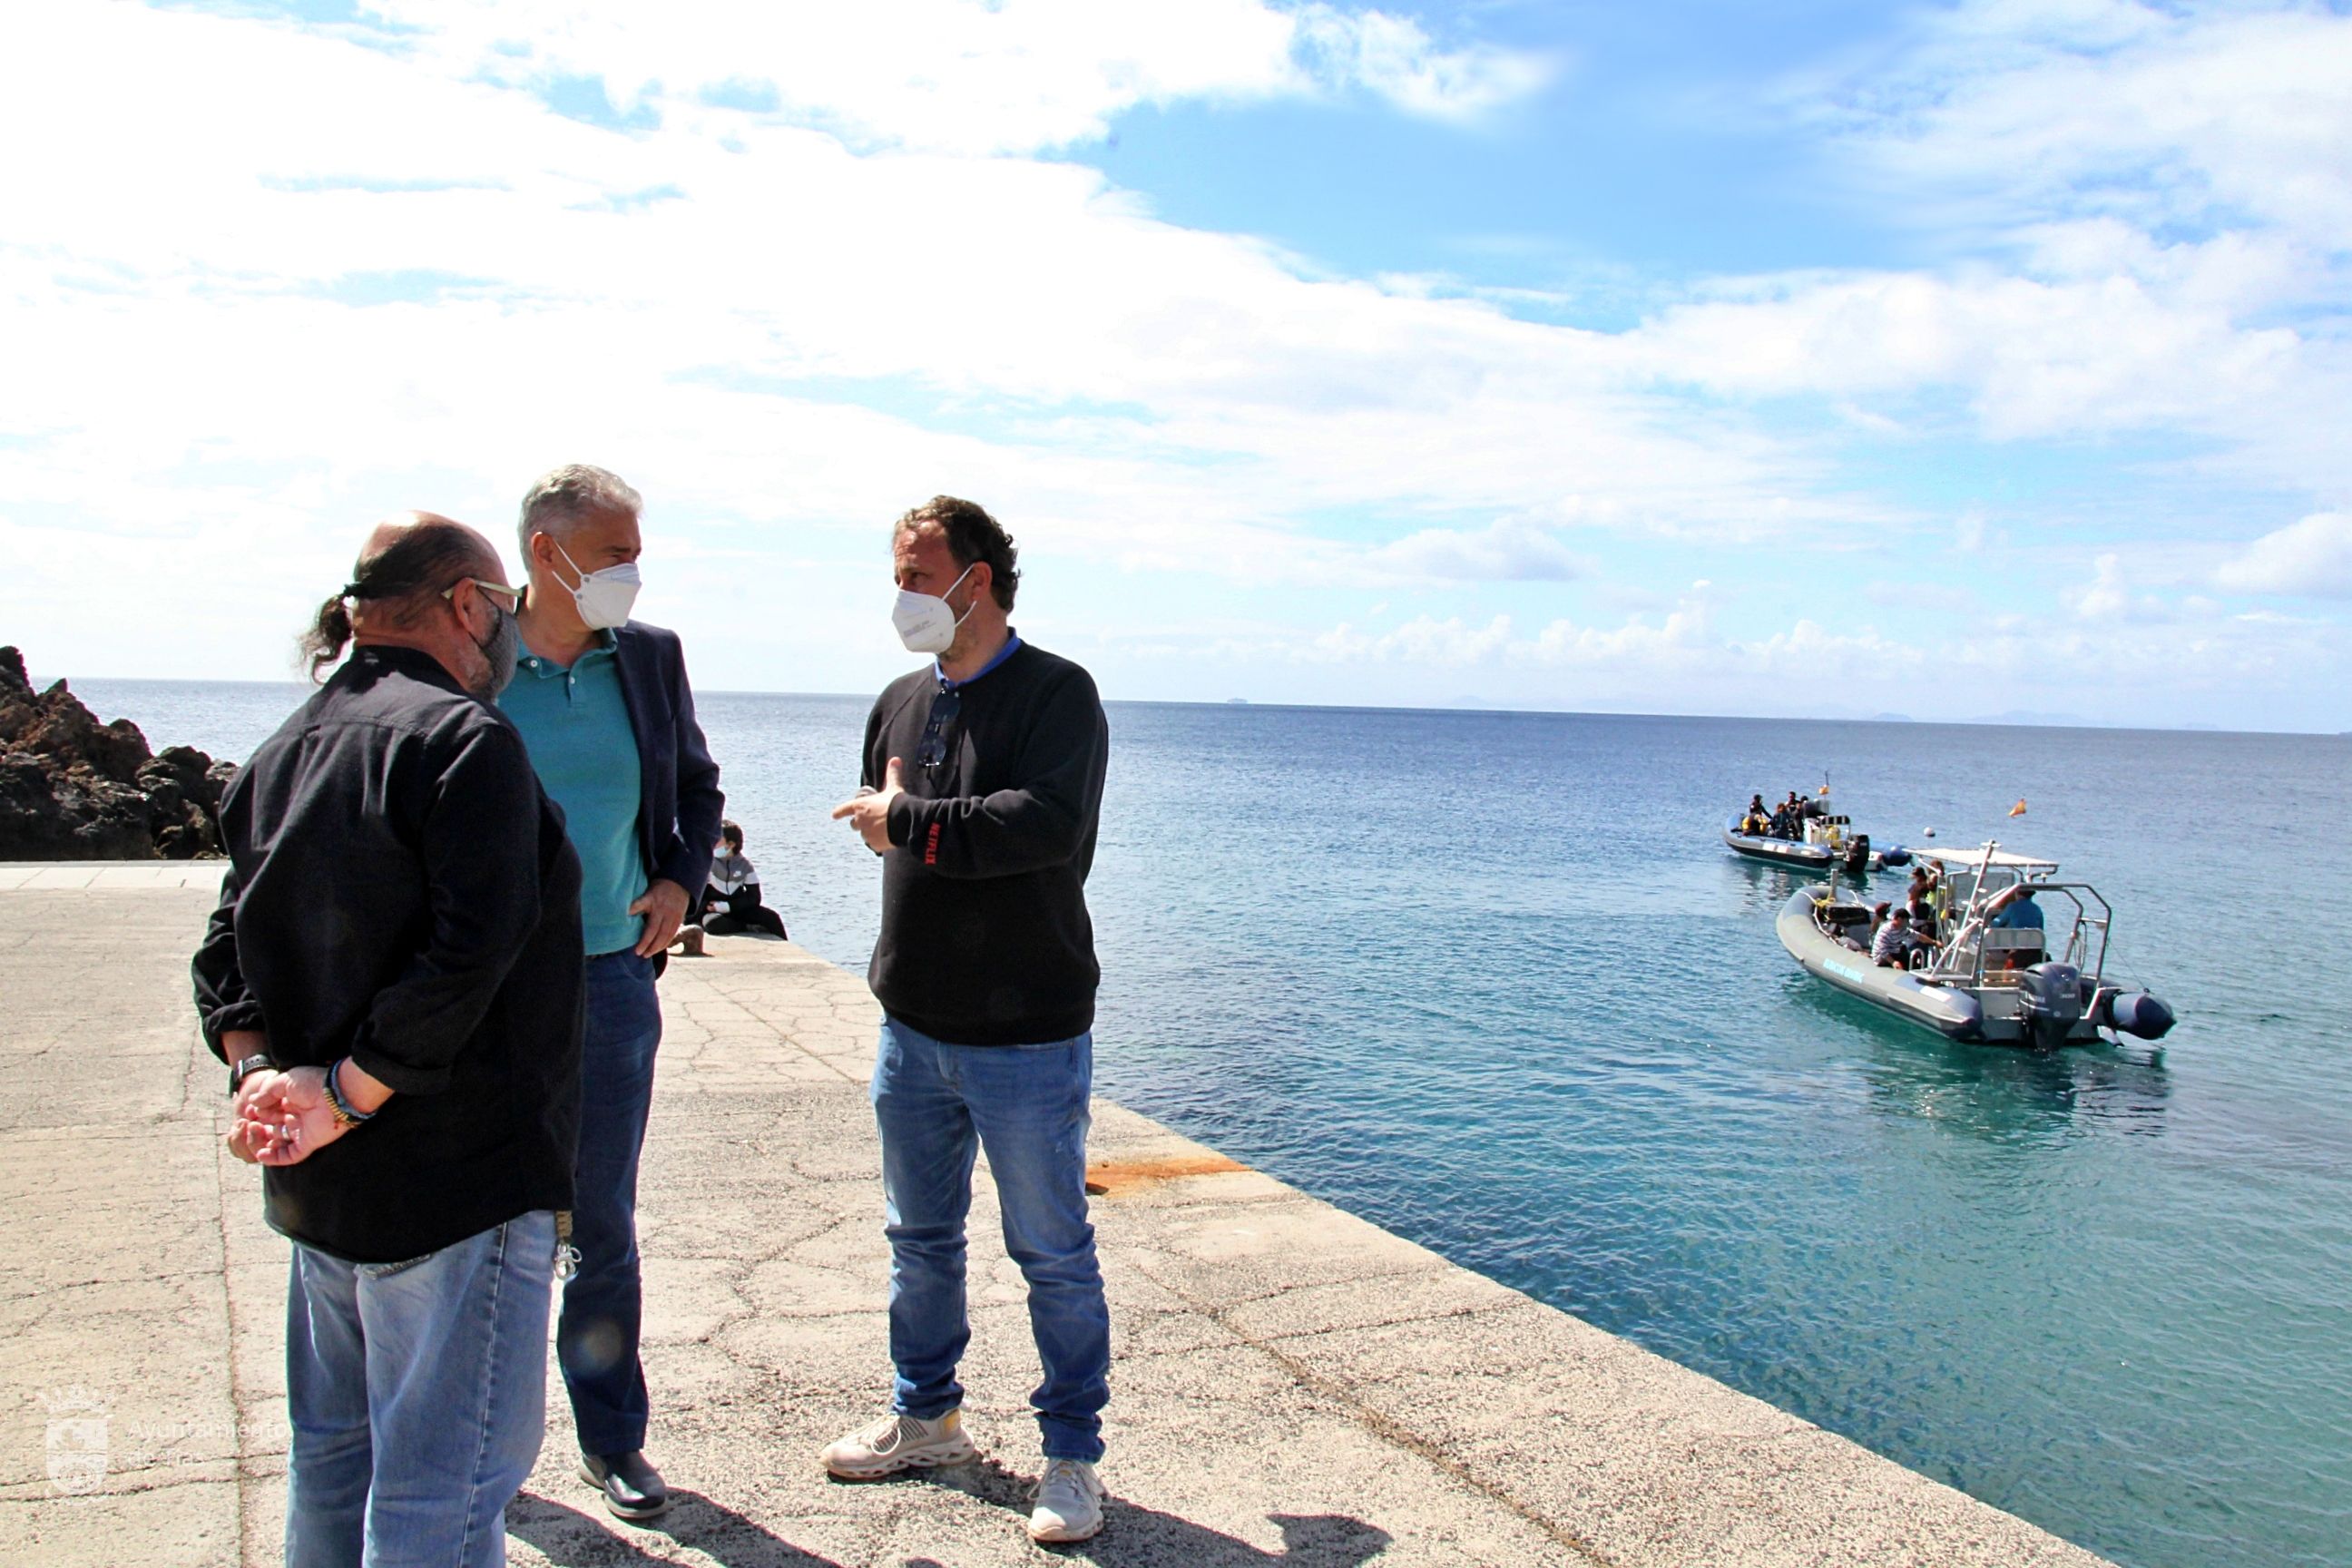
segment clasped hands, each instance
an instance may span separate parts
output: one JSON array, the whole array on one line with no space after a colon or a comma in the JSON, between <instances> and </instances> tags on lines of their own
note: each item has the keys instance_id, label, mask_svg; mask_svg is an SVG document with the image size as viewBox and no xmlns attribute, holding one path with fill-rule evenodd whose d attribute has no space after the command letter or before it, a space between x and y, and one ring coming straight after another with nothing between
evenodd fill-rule
<instances>
[{"instance_id":1,"label":"clasped hands","mask_svg":"<svg viewBox=\"0 0 2352 1568\"><path fill-rule=\"evenodd\" d=\"M864 790L835 808L831 814L834 820L846 819L875 854L886 853L891 847L888 832L888 815L891 805L903 792L900 758L889 758L881 789Z\"/></svg>"},{"instance_id":2,"label":"clasped hands","mask_svg":"<svg viewBox=\"0 0 2352 1568\"><path fill-rule=\"evenodd\" d=\"M232 1100L232 1128L226 1140L229 1152L245 1163L280 1167L297 1164L352 1131L337 1120L326 1089L326 1068L302 1067L282 1071L266 1068L248 1073ZM344 1061L341 1084L347 1102L359 1110L371 1113L391 1097L391 1089L349 1060Z\"/></svg>"}]
</instances>

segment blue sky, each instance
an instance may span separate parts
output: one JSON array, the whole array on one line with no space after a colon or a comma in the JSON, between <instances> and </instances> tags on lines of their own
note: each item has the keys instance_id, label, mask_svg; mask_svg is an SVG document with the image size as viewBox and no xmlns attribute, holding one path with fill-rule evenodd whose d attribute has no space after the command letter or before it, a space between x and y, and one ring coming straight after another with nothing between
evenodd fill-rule
<instances>
[{"instance_id":1,"label":"blue sky","mask_svg":"<svg viewBox=\"0 0 2352 1568\"><path fill-rule=\"evenodd\" d=\"M0 633L47 673L270 678L373 516L428 506L506 534L515 497L557 462L604 462L648 496L647 616L682 628L705 687L862 691L906 665L887 628L889 518L938 490L982 499L1024 542L1024 632L1088 662L1112 697L1968 718L2024 710L2136 723L2352 729L2352 20L2340 6L1979 0L1927 6L1279 4L912 0L892 6L358 3L53 6L5 21L9 144L41 151L0 167Z\"/></svg>"}]
</instances>

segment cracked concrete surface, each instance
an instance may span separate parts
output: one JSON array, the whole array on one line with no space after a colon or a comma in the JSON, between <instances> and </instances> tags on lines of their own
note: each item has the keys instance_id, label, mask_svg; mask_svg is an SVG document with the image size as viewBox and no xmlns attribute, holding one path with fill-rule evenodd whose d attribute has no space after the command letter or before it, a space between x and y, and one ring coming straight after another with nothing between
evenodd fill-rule
<instances>
[{"instance_id":1,"label":"cracked concrete surface","mask_svg":"<svg viewBox=\"0 0 2352 1568\"><path fill-rule=\"evenodd\" d=\"M573 1475L569 1418L551 1368L548 1444L509 1521L514 1563L961 1568L1069 1557L1134 1568L1277 1564L2095 1564L2091 1554L1436 1257L1107 1102L1097 1102L1097 1223L1116 1333L1107 1531L1092 1544L1047 1552L1020 1531L1038 1453L1024 1398L1040 1376L983 1167L973 1217L968 1420L987 1458L926 1479L842 1486L818 1473L817 1447L879 1410L887 1390L877 1155L864 1089L877 1013L861 981L790 945L735 937L673 967L641 1205L654 1456L677 1491L677 1506L650 1530L613 1521ZM260 1224L257 1175L218 1150L222 1070L193 1037L184 968L217 871L178 867L0 868L0 1188L28 1238L0 1279L6 1391L0 1402L0 1562L208 1568L276 1562L284 1496L280 1322L287 1245Z\"/></svg>"}]
</instances>

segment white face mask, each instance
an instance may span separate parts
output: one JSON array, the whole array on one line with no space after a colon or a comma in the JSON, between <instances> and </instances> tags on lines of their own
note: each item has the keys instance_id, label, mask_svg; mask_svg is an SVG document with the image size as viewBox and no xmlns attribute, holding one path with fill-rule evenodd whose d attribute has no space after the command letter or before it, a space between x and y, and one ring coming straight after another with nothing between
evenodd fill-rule
<instances>
[{"instance_id":1,"label":"white face mask","mask_svg":"<svg viewBox=\"0 0 2352 1568\"><path fill-rule=\"evenodd\" d=\"M581 574L581 582L571 589L583 623L591 629L611 629L625 626L642 584L638 567L633 563L618 564L592 574L583 572L558 542L555 547L573 571Z\"/></svg>"},{"instance_id":2,"label":"white face mask","mask_svg":"<svg viewBox=\"0 0 2352 1568\"><path fill-rule=\"evenodd\" d=\"M891 616L905 647L911 652L939 655L951 647L956 631L976 605L977 600L961 616L955 615L944 595L935 596L901 589ZM969 565L949 587L948 594L960 585L972 568Z\"/></svg>"}]
</instances>

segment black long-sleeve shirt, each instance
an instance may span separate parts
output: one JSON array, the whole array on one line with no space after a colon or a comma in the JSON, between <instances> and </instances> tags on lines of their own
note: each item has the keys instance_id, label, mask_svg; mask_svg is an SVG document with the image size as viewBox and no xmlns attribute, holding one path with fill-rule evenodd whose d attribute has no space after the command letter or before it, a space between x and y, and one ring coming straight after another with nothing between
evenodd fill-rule
<instances>
[{"instance_id":1,"label":"black long-sleeve shirt","mask_svg":"<svg viewBox=\"0 0 2352 1568\"><path fill-rule=\"evenodd\" d=\"M941 683L929 669L911 673L886 688L868 718L863 782L878 788L890 758L900 758L904 791L888 811L880 928L868 983L887 1011L919 1031L950 1043L986 1046L1034 1044L1072 1037L1091 1028L1099 974L1083 888L1093 860L1108 751L1108 726L1091 678L1082 667L1024 643L988 673L954 688L956 713L941 726L944 758L935 768L921 765L922 739Z\"/></svg>"},{"instance_id":2,"label":"black long-sleeve shirt","mask_svg":"<svg viewBox=\"0 0 2352 1568\"><path fill-rule=\"evenodd\" d=\"M344 1055L396 1092L373 1118L297 1164L264 1171L268 1223L290 1238L354 1262L392 1262L419 1257L535 1209L568 1209L578 1121L583 958L579 863L510 720L462 690L436 658L411 649L363 647L255 753L224 793L220 816L232 868L193 966L204 1035L226 1061L225 1031L260 1030L277 1067L327 1066Z\"/></svg>"}]
</instances>

